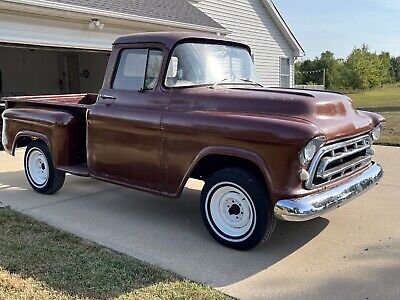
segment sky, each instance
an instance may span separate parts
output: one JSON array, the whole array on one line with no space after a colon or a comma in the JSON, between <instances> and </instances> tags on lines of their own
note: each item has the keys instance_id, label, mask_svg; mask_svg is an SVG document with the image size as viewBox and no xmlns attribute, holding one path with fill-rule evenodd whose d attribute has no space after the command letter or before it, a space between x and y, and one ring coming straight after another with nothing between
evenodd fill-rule
<instances>
[{"instance_id":1,"label":"sky","mask_svg":"<svg viewBox=\"0 0 400 300\"><path fill-rule=\"evenodd\" d=\"M370 46L371 50L378 52L384 51L388 51L394 56L400 56L400 0L307 0L273 0L287 23L306 52L305 58L312 59L326 50L332 51L337 58L346 58L355 46L359 47L364 43Z\"/></svg>"}]
</instances>

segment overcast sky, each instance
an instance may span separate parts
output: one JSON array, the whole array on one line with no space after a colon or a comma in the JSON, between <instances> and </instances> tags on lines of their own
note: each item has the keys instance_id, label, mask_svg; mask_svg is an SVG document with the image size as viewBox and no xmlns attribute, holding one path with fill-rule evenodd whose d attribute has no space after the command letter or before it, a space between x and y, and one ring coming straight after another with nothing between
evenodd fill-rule
<instances>
[{"instance_id":1,"label":"overcast sky","mask_svg":"<svg viewBox=\"0 0 400 300\"><path fill-rule=\"evenodd\" d=\"M329 1L319 0L273 0L291 29L303 47L306 53L306 58L313 58L325 50L329 50L335 53L336 57L345 58L355 46L359 46L365 43L369 45L371 49L378 52L385 51L389 51L393 55L400 56L400 0L333 0Z\"/></svg>"}]
</instances>

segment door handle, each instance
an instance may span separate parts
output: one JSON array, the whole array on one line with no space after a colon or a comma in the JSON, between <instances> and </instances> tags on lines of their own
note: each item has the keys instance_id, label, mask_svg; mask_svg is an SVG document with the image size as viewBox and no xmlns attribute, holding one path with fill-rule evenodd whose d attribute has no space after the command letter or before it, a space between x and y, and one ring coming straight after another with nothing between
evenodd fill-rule
<instances>
[{"instance_id":1,"label":"door handle","mask_svg":"<svg viewBox=\"0 0 400 300\"><path fill-rule=\"evenodd\" d=\"M115 100L117 98L115 96L105 95L101 95L99 96L103 99Z\"/></svg>"},{"instance_id":2,"label":"door handle","mask_svg":"<svg viewBox=\"0 0 400 300\"><path fill-rule=\"evenodd\" d=\"M103 103L107 105L109 105L113 104L116 99L116 97L115 96L105 95L100 95L101 101Z\"/></svg>"}]
</instances>

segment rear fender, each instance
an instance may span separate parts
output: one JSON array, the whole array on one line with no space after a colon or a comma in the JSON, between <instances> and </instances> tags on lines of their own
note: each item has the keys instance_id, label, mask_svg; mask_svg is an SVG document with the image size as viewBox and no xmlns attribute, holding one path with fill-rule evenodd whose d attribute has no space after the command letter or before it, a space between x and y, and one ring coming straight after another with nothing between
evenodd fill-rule
<instances>
[{"instance_id":1,"label":"rear fender","mask_svg":"<svg viewBox=\"0 0 400 300\"><path fill-rule=\"evenodd\" d=\"M14 139L11 152L10 154L14 156L15 156L15 151L17 147L18 143L19 140L24 137L30 138L37 139L44 141L51 152L51 144L48 138L43 134L36 132L27 130L23 130L19 132L18 132Z\"/></svg>"},{"instance_id":2,"label":"rear fender","mask_svg":"<svg viewBox=\"0 0 400 300\"><path fill-rule=\"evenodd\" d=\"M3 145L5 150L13 156L19 140L23 137L28 137L43 140L47 145L52 155L54 165L57 167L73 165L83 163L85 150L85 127L82 127L82 121L71 113L64 111L46 109L24 108L12 108L6 110L3 114L4 125L3 128ZM80 135L79 130L84 133Z\"/></svg>"}]
</instances>

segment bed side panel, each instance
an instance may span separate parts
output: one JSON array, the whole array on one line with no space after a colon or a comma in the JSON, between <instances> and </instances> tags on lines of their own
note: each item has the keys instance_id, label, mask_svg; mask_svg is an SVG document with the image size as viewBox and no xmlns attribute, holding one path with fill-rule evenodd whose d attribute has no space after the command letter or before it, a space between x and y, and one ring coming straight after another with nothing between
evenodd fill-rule
<instances>
[{"instance_id":1,"label":"bed side panel","mask_svg":"<svg viewBox=\"0 0 400 300\"><path fill-rule=\"evenodd\" d=\"M56 167L71 166L79 164L86 163L86 122L81 112L75 112L50 109L26 108L9 108L3 114L4 123L3 130L3 146L8 153L13 154L17 145L17 142L20 137L30 137L42 139L48 144Z\"/></svg>"}]
</instances>

